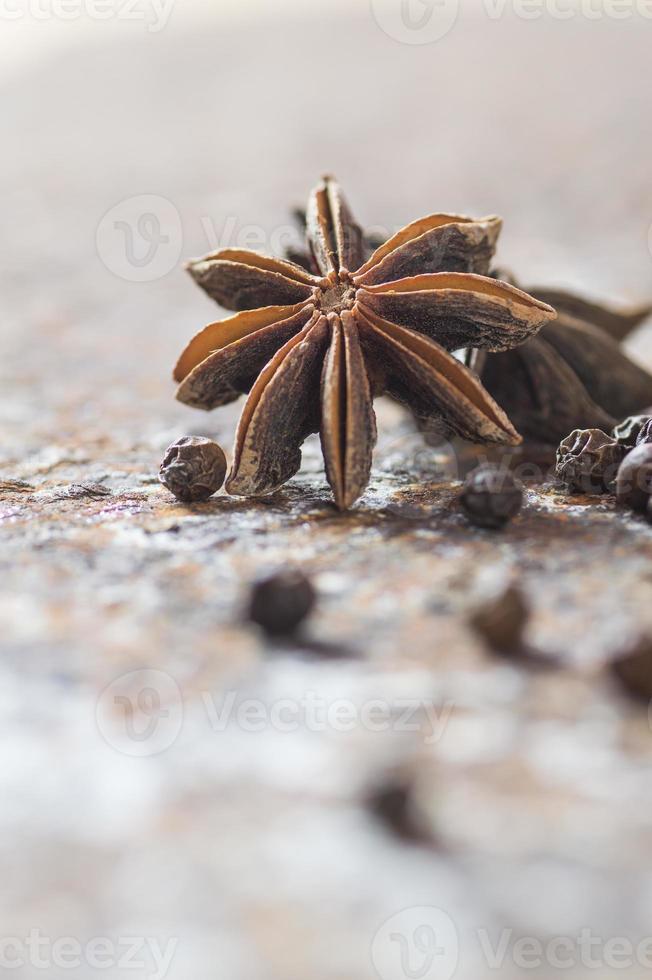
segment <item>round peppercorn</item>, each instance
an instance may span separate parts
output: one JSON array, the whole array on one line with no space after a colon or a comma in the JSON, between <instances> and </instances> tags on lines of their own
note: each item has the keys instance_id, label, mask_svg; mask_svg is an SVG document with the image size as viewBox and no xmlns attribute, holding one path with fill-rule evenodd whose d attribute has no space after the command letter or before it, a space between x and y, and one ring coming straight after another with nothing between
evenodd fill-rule
<instances>
[{"instance_id":1,"label":"round peppercorn","mask_svg":"<svg viewBox=\"0 0 652 980\"><path fill-rule=\"evenodd\" d=\"M643 443L628 453L622 462L618 471L616 490L617 494L617 501L620 505L628 507L637 512L646 513L649 500L652 495L652 443Z\"/></svg>"},{"instance_id":2,"label":"round peppercorn","mask_svg":"<svg viewBox=\"0 0 652 980\"><path fill-rule=\"evenodd\" d=\"M471 472L465 482L459 499L461 506L469 520L474 524L482 528L493 529L501 528L520 511L523 500L523 488L510 472L490 464L486 464Z\"/></svg>"},{"instance_id":3,"label":"round peppercorn","mask_svg":"<svg viewBox=\"0 0 652 980\"><path fill-rule=\"evenodd\" d=\"M476 606L469 616L469 622L472 627L495 652L506 654L519 653L524 646L523 636L530 614L529 604L517 583L510 583L486 598Z\"/></svg>"},{"instance_id":4,"label":"round peppercorn","mask_svg":"<svg viewBox=\"0 0 652 980\"><path fill-rule=\"evenodd\" d=\"M186 503L205 501L223 486L226 473L226 459L223 451L217 443L207 438L191 436L179 439L167 448L159 470L159 479L176 498Z\"/></svg>"},{"instance_id":5,"label":"round peppercorn","mask_svg":"<svg viewBox=\"0 0 652 980\"><path fill-rule=\"evenodd\" d=\"M611 668L613 673L624 687L631 695L647 702L652 698L652 639L648 636L641 636L632 642L628 649L624 650L612 661Z\"/></svg>"},{"instance_id":6,"label":"round peppercorn","mask_svg":"<svg viewBox=\"0 0 652 980\"><path fill-rule=\"evenodd\" d=\"M310 612L315 603L315 591L310 581L301 571L288 569L276 573L255 583L252 589L249 603L248 618L271 636L280 636L293 633Z\"/></svg>"},{"instance_id":7,"label":"round peppercorn","mask_svg":"<svg viewBox=\"0 0 652 980\"><path fill-rule=\"evenodd\" d=\"M561 443L557 451L556 473L558 478L567 485L570 490L587 494L601 494L613 490L619 466L626 451L626 447L599 429L575 430Z\"/></svg>"}]
</instances>

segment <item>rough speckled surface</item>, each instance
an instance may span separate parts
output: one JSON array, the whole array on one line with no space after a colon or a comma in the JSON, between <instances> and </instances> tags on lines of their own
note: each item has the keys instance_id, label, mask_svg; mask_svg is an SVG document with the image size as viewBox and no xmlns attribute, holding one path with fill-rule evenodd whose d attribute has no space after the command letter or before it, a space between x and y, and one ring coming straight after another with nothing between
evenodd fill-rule
<instances>
[{"instance_id":1,"label":"rough speckled surface","mask_svg":"<svg viewBox=\"0 0 652 980\"><path fill-rule=\"evenodd\" d=\"M265 11L251 24L214 19L201 31L174 20L157 36L136 29L121 40L119 63L97 24L86 45L3 80L0 99L18 138L0 166L8 196L0 239L2 290L0 441L0 836L2 936L23 937L34 927L47 937L178 939L167 975L174 980L357 980L449 977L454 944L447 935L440 973L426 972L414 947L408 975L380 925L401 910L438 907L458 932L460 980L492 973L481 943L510 928L508 948L520 937L601 936L594 970L576 952L569 977L614 975L603 945L615 937L649 937L652 894L652 735L646 708L625 698L603 664L625 638L652 629L652 527L616 511L612 498L567 497L550 482L529 481L524 511L503 534L471 530L454 504L461 465L424 445L399 407L378 402L380 439L370 486L356 510L340 516L330 503L317 444L308 442L301 475L274 497L254 503L220 495L193 508L178 504L156 481L157 466L167 444L185 433L209 435L230 448L238 405L207 416L174 404L170 370L183 343L217 312L180 269L150 283L129 283L109 273L93 247L101 215L124 198L143 193L167 196L183 216L183 256L205 252L207 222L223 237L229 216L237 230L260 220L265 241L325 168L340 174L362 221L395 227L431 209L504 214L503 256L524 280L570 285L625 301L643 301L652 289L649 97L649 23L501 19L488 25L465 14L451 35L433 46L413 47L389 40L362 8L337 44L337 63L349 65L356 107L332 112L315 79L332 67L333 22L324 3L283 21L270 46ZM312 574L321 599L303 637L268 647L240 618L248 580L290 559ZM540 657L526 664L491 656L465 622L477 598L509 576L518 578L533 607L526 640ZM396 770L412 784L412 802L429 840L414 845L391 835L363 805L370 789ZM412 910L391 927L409 943L429 917ZM297 109L272 121L272 93L290 85ZM630 346L651 364L650 331L641 330ZM49 977L96 976L87 963L75 971L51 965ZM522 975L508 952L499 975ZM111 980L127 972L116 963L99 973ZM640 962L623 972L636 979L649 973ZM129 976L156 976L152 962ZM29 963L15 977L43 975ZM460 58L474 67L461 79Z\"/></svg>"}]
</instances>

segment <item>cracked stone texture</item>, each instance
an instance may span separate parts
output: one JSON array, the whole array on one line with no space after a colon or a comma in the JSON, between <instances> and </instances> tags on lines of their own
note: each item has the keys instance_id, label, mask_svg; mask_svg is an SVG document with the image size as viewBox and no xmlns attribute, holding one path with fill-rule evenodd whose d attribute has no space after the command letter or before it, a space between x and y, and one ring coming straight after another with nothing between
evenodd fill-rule
<instances>
[{"instance_id":1,"label":"cracked stone texture","mask_svg":"<svg viewBox=\"0 0 652 980\"><path fill-rule=\"evenodd\" d=\"M523 971L511 953L518 938L599 936L593 968L575 944L570 977L613 975L604 943L617 936L638 943L652 933L651 733L647 710L621 692L605 665L628 640L652 629L652 528L615 510L613 498L568 497L545 476L528 481L524 511L503 534L471 530L455 506L458 477L470 461L426 448L398 407L377 402L380 435L371 485L356 509L341 516L330 503L316 439L308 441L301 474L269 500L245 501L220 494L203 505L181 506L156 481L158 463L166 445L182 434L208 434L229 449L239 406L204 416L174 403L170 367L191 333L220 314L179 267L152 282L127 282L107 269L95 233L103 215L124 199L151 193L171 200L182 218L181 257L233 242L258 221L265 249L322 170L338 173L362 222L392 229L427 211L498 212L507 220L499 257L527 282L564 285L630 304L652 293L651 216L650 20L491 20L465 10L451 34L434 45L408 46L386 37L366 9L316 3L290 8L255 3L232 20L219 4L202 26L176 12L160 35L128 23L117 36L98 22L78 41L4 74L0 88L7 139L0 163L5 196L1 231L0 441L0 800L3 937L96 938L176 941L167 977L240 980L399 980L451 976L457 953L445 923L457 930L459 980L496 974L482 946L509 937L500 976L555 975L547 966ZM241 619L250 579L290 560L313 575L319 606L299 639L269 645ZM536 654L528 663L493 656L467 626L467 613L488 589L516 577L532 605L526 640ZM427 833L418 844L393 835L365 803L373 788L400 778L410 786L410 807ZM652 365L652 329L642 328L628 346L641 361ZM437 954L422 906L440 909ZM642 978L651 964L639 956L624 975ZM50 962L49 977L70 977L72 968ZM151 958L130 976L157 976ZM101 976L122 977L127 969L114 961ZM44 975L28 961L14 977ZM386 919L403 912L391 929L373 939ZM97 975L87 961L71 975Z\"/></svg>"}]
</instances>

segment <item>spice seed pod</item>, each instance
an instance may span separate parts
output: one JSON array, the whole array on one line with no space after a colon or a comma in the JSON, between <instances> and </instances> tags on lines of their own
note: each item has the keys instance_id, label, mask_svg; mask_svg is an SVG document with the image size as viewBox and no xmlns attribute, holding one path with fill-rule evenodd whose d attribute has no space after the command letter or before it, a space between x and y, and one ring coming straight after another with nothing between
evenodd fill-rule
<instances>
[{"instance_id":1,"label":"spice seed pod","mask_svg":"<svg viewBox=\"0 0 652 980\"><path fill-rule=\"evenodd\" d=\"M167 448L159 470L159 480L178 499L186 503L205 501L223 486L227 466L224 452L216 442L204 437L189 436L179 439Z\"/></svg>"}]
</instances>

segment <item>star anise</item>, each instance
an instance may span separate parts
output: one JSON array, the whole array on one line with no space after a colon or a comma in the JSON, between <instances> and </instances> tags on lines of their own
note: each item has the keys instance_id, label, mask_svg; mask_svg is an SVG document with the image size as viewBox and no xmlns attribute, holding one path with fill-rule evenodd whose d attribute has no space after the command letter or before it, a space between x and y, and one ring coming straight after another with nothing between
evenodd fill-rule
<instances>
[{"instance_id":1,"label":"star anise","mask_svg":"<svg viewBox=\"0 0 652 980\"><path fill-rule=\"evenodd\" d=\"M272 493L299 470L301 444L309 434L319 430L327 477L339 508L349 507L367 486L376 434L372 398L386 392L408 406L421 419L441 416L453 432L471 441L516 444L521 440L505 413L487 393L475 375L448 352L469 346L501 351L523 342L556 314L550 306L505 283L477 273L487 271L501 224L498 218L478 220L442 214L427 216L399 231L365 261L365 241L335 180L327 177L311 194L307 214L307 238L317 273L286 260L267 258L246 250L225 248L189 264L190 273L211 297L238 315L209 325L192 340L179 359L173 376L181 383L176 397L186 404L209 410L249 393L237 430L233 463L225 488L232 494L257 495Z\"/></svg>"},{"instance_id":2,"label":"star anise","mask_svg":"<svg viewBox=\"0 0 652 980\"><path fill-rule=\"evenodd\" d=\"M562 291L534 288L530 293L558 308L558 318L544 326L538 335L517 349L498 354L472 353L467 362L480 376L486 388L506 411L524 437L554 446L572 430L598 428L609 432L617 420L636 413L652 402L652 376L628 358L619 343L652 312L650 306L622 313Z\"/></svg>"}]
</instances>

